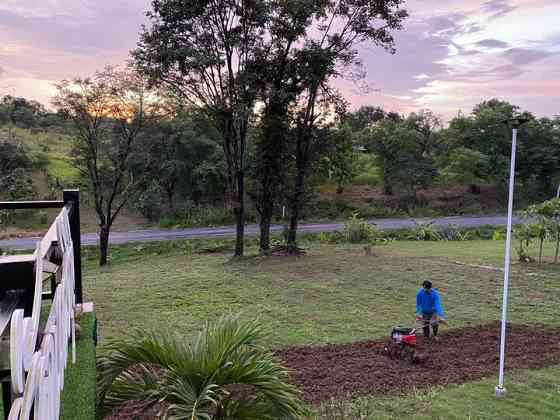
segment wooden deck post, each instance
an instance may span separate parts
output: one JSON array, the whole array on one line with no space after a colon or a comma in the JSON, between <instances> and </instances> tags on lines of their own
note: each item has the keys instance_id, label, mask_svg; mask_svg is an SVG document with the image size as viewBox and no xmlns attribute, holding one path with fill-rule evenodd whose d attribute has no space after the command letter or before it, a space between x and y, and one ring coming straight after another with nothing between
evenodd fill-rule
<instances>
[{"instance_id":1,"label":"wooden deck post","mask_svg":"<svg viewBox=\"0 0 560 420\"><path fill-rule=\"evenodd\" d=\"M70 204L71 206L69 214L69 219L74 255L75 283L76 304L83 304L82 279L81 254L81 243L80 216L79 193L79 189L68 189L63 191L63 200L65 204Z\"/></svg>"}]
</instances>

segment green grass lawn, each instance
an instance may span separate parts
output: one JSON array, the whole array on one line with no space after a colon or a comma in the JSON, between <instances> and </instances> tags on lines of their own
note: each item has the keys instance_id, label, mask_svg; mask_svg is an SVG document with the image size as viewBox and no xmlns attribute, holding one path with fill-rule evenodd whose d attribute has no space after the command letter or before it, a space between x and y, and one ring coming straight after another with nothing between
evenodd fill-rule
<instances>
[{"instance_id":1,"label":"green grass lawn","mask_svg":"<svg viewBox=\"0 0 560 420\"><path fill-rule=\"evenodd\" d=\"M397 242L375 248L375 256L365 256L362 246L313 244L305 257L250 257L232 262L227 254L192 254L181 252L181 247L170 248L164 253L153 247L117 252L112 264L105 268L95 267L93 258L86 263L84 286L87 299L95 301L102 340L118 337L137 328L143 330L168 328L189 336L199 329L203 321L213 319L226 312L242 312L245 317L260 317L270 330L269 344L274 349L296 344L343 342L386 337L392 325L412 323L415 309L414 296L421 282L428 277L442 290L442 298L451 327L489 323L500 318L503 274L499 271L467 265L502 266L503 241L469 241L464 242ZM458 386L418 391L412 395L388 398L374 397L340 405L323 413L321 418L383 418L440 419L553 418L560 410L558 377L560 366L536 371L520 371L508 377L509 398L499 401L492 395L496 378ZM512 268L509 320L519 323L560 325L560 265L545 264L524 266L514 262ZM336 417L342 409L344 416ZM551 255L551 247L545 251Z\"/></svg>"},{"instance_id":2,"label":"green grass lawn","mask_svg":"<svg viewBox=\"0 0 560 420\"><path fill-rule=\"evenodd\" d=\"M61 414L60 418L63 420L95 420L96 384L95 359L95 348L93 342L94 314L85 314L79 322L82 329L82 338L77 341L76 346L76 364L72 366L71 357L71 351L69 351L68 362L65 374L65 383L62 395L61 408ZM2 401L0 398L0 413L3 413Z\"/></svg>"},{"instance_id":3,"label":"green grass lawn","mask_svg":"<svg viewBox=\"0 0 560 420\"><path fill-rule=\"evenodd\" d=\"M93 342L94 314L86 314L80 319L81 333L81 338L77 343L76 354L77 356L76 365L72 365L70 360L65 377L65 387L62 396L61 420L94 420L95 416L96 386L95 353L95 347Z\"/></svg>"},{"instance_id":4,"label":"green grass lawn","mask_svg":"<svg viewBox=\"0 0 560 420\"><path fill-rule=\"evenodd\" d=\"M398 242L375 248L375 256L366 257L361 246L315 244L308 251L307 256L298 258L277 257L267 258L254 257L231 262L228 254L183 255L179 251L161 255L146 249L118 260L108 267L99 270L92 260L87 266L84 283L87 298L97 304L101 338L116 337L132 328L169 328L188 335L198 330L204 320L215 318L226 312L244 312L247 317L259 316L271 329L271 346L279 347L295 344L344 342L385 336L392 325L412 322L415 310L414 295L422 280L429 278L440 288L450 324L454 327L492 322L500 317L502 272L455 264L456 262L500 266L503 252L503 243L498 241L470 241L466 242ZM516 322L560 324L560 266L542 265L522 266L514 263L511 279L511 320Z\"/></svg>"},{"instance_id":5,"label":"green grass lawn","mask_svg":"<svg viewBox=\"0 0 560 420\"><path fill-rule=\"evenodd\" d=\"M441 420L503 420L557 419L560 406L560 385L558 379L560 367L555 367L539 370L522 370L507 374L507 382L508 398L497 399L493 392L497 378L490 378L480 381L446 387L435 387L429 390L418 391L406 396L396 397L359 398L351 403L328 403L321 407L318 418L327 420L353 420L372 419L397 420L401 419L422 420L436 419Z\"/></svg>"}]
</instances>

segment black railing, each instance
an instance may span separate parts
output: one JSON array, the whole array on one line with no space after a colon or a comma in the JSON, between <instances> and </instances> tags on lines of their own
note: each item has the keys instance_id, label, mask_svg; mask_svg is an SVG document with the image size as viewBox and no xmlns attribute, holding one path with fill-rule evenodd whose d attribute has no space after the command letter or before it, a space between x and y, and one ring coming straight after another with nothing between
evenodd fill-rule
<instances>
[{"instance_id":1,"label":"black railing","mask_svg":"<svg viewBox=\"0 0 560 420\"><path fill-rule=\"evenodd\" d=\"M64 201L14 201L12 202L0 202L0 210L6 210L29 209L41 209L56 208L60 208L64 207L65 203Z\"/></svg>"},{"instance_id":2,"label":"black railing","mask_svg":"<svg viewBox=\"0 0 560 420\"><path fill-rule=\"evenodd\" d=\"M73 247L75 277L75 295L77 304L83 304L81 256L79 190L63 190L63 201L30 201L0 202L0 210L38 209L61 208L66 207L68 211L68 216ZM0 298L10 290L23 290L22 301L18 303L23 306L25 316L31 316L34 297L35 277L34 262L30 261L20 264L16 263L0 264ZM8 418L12 402L12 392L9 370L0 370L0 380L1 384L4 416ZM51 274L51 293L43 293L43 298L54 299L56 285L54 274ZM49 246L56 246L57 237L53 237ZM43 258L42 254L36 258Z\"/></svg>"},{"instance_id":3,"label":"black railing","mask_svg":"<svg viewBox=\"0 0 560 420\"><path fill-rule=\"evenodd\" d=\"M81 244L79 194L79 190L75 189L63 190L63 201L26 201L0 202L0 210L37 209L60 208L68 206L69 210L69 220L71 233L73 244L74 258L76 303L79 304L83 303L81 256ZM0 276L2 274L0 269Z\"/></svg>"},{"instance_id":4,"label":"black railing","mask_svg":"<svg viewBox=\"0 0 560 420\"><path fill-rule=\"evenodd\" d=\"M79 190L63 190L63 201L30 201L0 202L0 210L37 209L61 208L67 207L73 247L75 278L75 292L77 305L83 303L81 257ZM25 316L31 316L34 294L34 284L35 272L32 264L1 264L0 269L0 297L10 289L24 289L23 304ZM12 394L9 370L0 370L0 381L2 385L2 395L4 416L7 420L12 401ZM55 286L54 275L51 275L51 293L43 294L43 297L53 299ZM54 238L51 246L56 244Z\"/></svg>"}]
</instances>

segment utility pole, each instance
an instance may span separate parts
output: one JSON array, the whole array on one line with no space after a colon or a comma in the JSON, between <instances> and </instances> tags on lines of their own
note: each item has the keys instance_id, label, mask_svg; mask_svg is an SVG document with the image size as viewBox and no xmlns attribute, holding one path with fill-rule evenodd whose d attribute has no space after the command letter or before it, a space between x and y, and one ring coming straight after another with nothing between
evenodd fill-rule
<instances>
[{"instance_id":1,"label":"utility pole","mask_svg":"<svg viewBox=\"0 0 560 420\"><path fill-rule=\"evenodd\" d=\"M508 204L508 210L507 231L505 248L504 269L504 278L501 327L500 354L499 377L498 385L495 389L495 393L496 397L503 397L507 394L504 385L505 351L507 316L508 295L509 283L510 258L512 227L513 205L513 199L515 176L516 150L517 134L519 127L529 120L522 118L514 118L504 122L512 127L512 144L510 168Z\"/></svg>"}]
</instances>

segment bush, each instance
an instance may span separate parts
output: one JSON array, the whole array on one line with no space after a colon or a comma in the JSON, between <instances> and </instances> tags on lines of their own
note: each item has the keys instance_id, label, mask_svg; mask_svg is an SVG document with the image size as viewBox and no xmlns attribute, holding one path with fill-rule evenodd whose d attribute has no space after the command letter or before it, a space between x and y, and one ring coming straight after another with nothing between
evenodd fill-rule
<instances>
[{"instance_id":1,"label":"bush","mask_svg":"<svg viewBox=\"0 0 560 420\"><path fill-rule=\"evenodd\" d=\"M408 238L409 240L424 241L439 241L443 239L441 234L434 226L434 222L423 223L419 223L415 222L416 226L412 231Z\"/></svg>"},{"instance_id":2,"label":"bush","mask_svg":"<svg viewBox=\"0 0 560 420\"><path fill-rule=\"evenodd\" d=\"M232 210L224 207L189 206L175 215L163 217L160 221L160 226L164 228L185 228L198 227L221 226L227 226L235 223ZM255 212L251 209L245 208L245 223L255 223L257 219Z\"/></svg>"},{"instance_id":3,"label":"bush","mask_svg":"<svg viewBox=\"0 0 560 420\"><path fill-rule=\"evenodd\" d=\"M454 225L450 225L440 229L439 234L443 240L452 241L465 241L470 239L471 235L471 231L462 230L458 227Z\"/></svg>"},{"instance_id":4,"label":"bush","mask_svg":"<svg viewBox=\"0 0 560 420\"><path fill-rule=\"evenodd\" d=\"M492 236L492 240L497 241L502 241L506 239L506 234L503 232L499 230L497 230L493 232Z\"/></svg>"},{"instance_id":5,"label":"bush","mask_svg":"<svg viewBox=\"0 0 560 420\"><path fill-rule=\"evenodd\" d=\"M309 207L305 213L305 218L311 215L315 218L319 219L324 218L329 219L346 218L350 217L357 209L352 204L341 198L337 198L333 200L318 200Z\"/></svg>"},{"instance_id":6,"label":"bush","mask_svg":"<svg viewBox=\"0 0 560 420\"><path fill-rule=\"evenodd\" d=\"M350 219L345 222L344 233L345 238L347 242L354 243L370 242L374 240L379 236L376 228L365 220L359 217L358 213L354 212L350 218Z\"/></svg>"},{"instance_id":7,"label":"bush","mask_svg":"<svg viewBox=\"0 0 560 420\"><path fill-rule=\"evenodd\" d=\"M301 401L299 391L289 383L289 371L282 366L273 353L257 344L267 338L262 325L256 321L244 322L237 317L225 316L212 323L206 323L200 333L191 340L186 340L179 335L168 332L130 334L123 340L113 341L106 345L97 362L98 380L98 392L100 408L109 409L131 400L141 401L148 407L163 403L161 409L164 418L199 419L215 420L241 418L294 420L302 418L307 414Z\"/></svg>"},{"instance_id":8,"label":"bush","mask_svg":"<svg viewBox=\"0 0 560 420\"><path fill-rule=\"evenodd\" d=\"M163 217L160 223L161 227L169 228L171 227L182 228L230 225L234 223L234 219L232 211L224 207L206 207L192 206L194 207L189 207L174 216ZM254 220L254 216L249 212L247 212L247 221L251 221Z\"/></svg>"}]
</instances>

